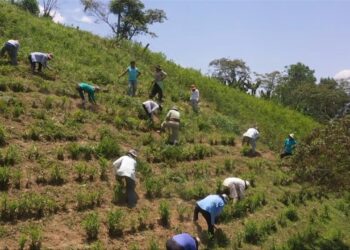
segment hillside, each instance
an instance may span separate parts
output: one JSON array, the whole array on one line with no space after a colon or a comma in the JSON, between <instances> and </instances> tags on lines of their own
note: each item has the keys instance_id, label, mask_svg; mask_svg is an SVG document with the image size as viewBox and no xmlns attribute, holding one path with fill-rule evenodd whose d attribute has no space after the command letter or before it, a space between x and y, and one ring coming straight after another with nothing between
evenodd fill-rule
<instances>
[{"instance_id":1,"label":"hillside","mask_svg":"<svg viewBox=\"0 0 350 250\"><path fill-rule=\"evenodd\" d=\"M203 243L200 249L304 249L299 246L305 241L318 249L349 249L350 241L349 211L350 195L344 198L324 195L311 187L303 187L293 181L288 169L279 167L278 153L285 136L293 131L300 140L319 124L296 112L227 88L191 69L185 69L166 59L164 55L145 51L137 44L125 43L117 45L113 42L73 28L55 24L48 20L35 18L0 0L0 42L17 37L21 42L18 67L13 67L0 60L0 137L4 139L0 154L0 187L1 191L0 210L0 248L16 249L24 242L25 250L41 241L41 249L164 249L165 240L176 232L186 231L200 236ZM205 221L200 219L201 229L191 222L195 200L217 191L219 183L227 176L247 177L256 184L248 191L246 201L226 207L214 241L207 240ZM147 98L151 83L153 66L160 63L169 76L165 82L165 109L178 104L182 115L181 122L180 145L175 147L166 145L166 134L160 134L146 121L141 104ZM137 148L139 155L137 192L139 197L137 207L132 210L119 201L120 191L115 183L111 165L113 160L131 148ZM98 108L83 110L74 86L81 81L92 82L103 87L105 91L97 94ZM261 139L256 147L261 156L251 158L243 156L240 138L245 129L257 123L261 130ZM137 98L126 97L127 79L120 80L116 78L128 65L131 59L136 59L138 68L142 71ZM50 64L54 69L41 75L32 75L27 60L30 51L54 52L55 58ZM82 223L92 212L98 215L99 232L97 241L88 241ZM192 83L197 84L202 97L200 115L194 115L188 103L189 88ZM112 236L108 234L109 211L115 211L117 234ZM160 220L160 211L170 213L170 224L163 226ZM159 120L163 120L164 111Z\"/></svg>"}]
</instances>

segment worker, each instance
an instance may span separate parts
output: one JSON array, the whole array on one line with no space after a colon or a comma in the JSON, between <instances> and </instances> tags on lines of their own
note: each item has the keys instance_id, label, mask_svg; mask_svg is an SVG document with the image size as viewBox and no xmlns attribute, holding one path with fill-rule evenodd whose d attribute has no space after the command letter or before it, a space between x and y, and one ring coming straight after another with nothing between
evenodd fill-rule
<instances>
[{"instance_id":1,"label":"worker","mask_svg":"<svg viewBox=\"0 0 350 250\"><path fill-rule=\"evenodd\" d=\"M195 223L198 219L198 213L201 213L202 215L205 219L207 223L208 227L208 232L212 234L213 236L214 232L215 222L216 222L224 207L228 202L229 198L226 194L216 195L218 194L212 194L197 202L195 207L193 219Z\"/></svg>"},{"instance_id":2,"label":"worker","mask_svg":"<svg viewBox=\"0 0 350 250\"><path fill-rule=\"evenodd\" d=\"M83 83L79 83L76 87L77 91L78 91L80 96L82 100L82 104L84 108L85 106L85 99L84 92L88 93L88 98L90 103L95 104L96 104L95 96L95 92L101 91L99 90L101 89L97 86L91 85L87 83L81 82Z\"/></svg>"},{"instance_id":3,"label":"worker","mask_svg":"<svg viewBox=\"0 0 350 250\"><path fill-rule=\"evenodd\" d=\"M280 156L281 158L285 158L284 157L292 155L292 153L297 143L294 137L294 135L292 132L286 139L284 143L284 151Z\"/></svg>"},{"instance_id":4,"label":"worker","mask_svg":"<svg viewBox=\"0 0 350 250\"><path fill-rule=\"evenodd\" d=\"M191 235L187 233L180 233L182 234L178 234L167 240L166 245L166 250L198 250L199 244L200 244L200 240L198 237L194 237Z\"/></svg>"},{"instance_id":5,"label":"worker","mask_svg":"<svg viewBox=\"0 0 350 250\"><path fill-rule=\"evenodd\" d=\"M128 95L130 96L134 96L136 95L137 85L137 80L141 73L137 67L136 66L136 62L131 60L130 65L119 77L119 78L123 76L127 73L128 73L128 83L129 81L128 90Z\"/></svg>"},{"instance_id":6,"label":"worker","mask_svg":"<svg viewBox=\"0 0 350 250\"><path fill-rule=\"evenodd\" d=\"M148 100L144 102L143 103L142 105L148 117L151 121L153 121L153 117L158 111L161 112L162 110L162 105L161 105L156 102L152 100Z\"/></svg>"},{"instance_id":7,"label":"worker","mask_svg":"<svg viewBox=\"0 0 350 250\"><path fill-rule=\"evenodd\" d=\"M162 102L163 97L164 85L163 80L167 77L167 73L164 71L162 69L160 65L155 66L155 70L153 84L151 92L149 98L152 99L157 95L158 95L158 98L159 102Z\"/></svg>"},{"instance_id":8,"label":"worker","mask_svg":"<svg viewBox=\"0 0 350 250\"><path fill-rule=\"evenodd\" d=\"M173 106L169 111L166 116L165 120L161 125L161 131L163 131L166 129L170 132L169 141L170 144L174 145L178 144L179 140L180 117L180 113L177 106Z\"/></svg>"},{"instance_id":9,"label":"worker","mask_svg":"<svg viewBox=\"0 0 350 250\"><path fill-rule=\"evenodd\" d=\"M121 186L126 186L126 194L127 198L126 199L129 206L132 207L136 205L137 197L136 192L135 194L136 178L137 154L136 150L132 149L128 151L128 153L124 156L120 157L120 158L113 162L114 171L116 178L116 179Z\"/></svg>"},{"instance_id":10,"label":"worker","mask_svg":"<svg viewBox=\"0 0 350 250\"><path fill-rule=\"evenodd\" d=\"M259 130L257 126L256 127L250 128L246 131L243 135L242 145L246 144L248 145L250 144L252 148L252 153L255 153L256 147L256 142L259 138L260 134L258 130Z\"/></svg>"},{"instance_id":11,"label":"worker","mask_svg":"<svg viewBox=\"0 0 350 250\"><path fill-rule=\"evenodd\" d=\"M244 198L244 194L245 190L247 190L250 185L250 183L249 181L234 177L228 177L230 178L226 178L223 182L223 186L225 187L225 193L227 194L236 202Z\"/></svg>"},{"instance_id":12,"label":"worker","mask_svg":"<svg viewBox=\"0 0 350 250\"><path fill-rule=\"evenodd\" d=\"M11 63L14 66L18 64L17 61L17 56L20 45L18 40L8 40L3 46L0 52L0 57L3 57L7 51L8 56L10 57Z\"/></svg>"},{"instance_id":13,"label":"worker","mask_svg":"<svg viewBox=\"0 0 350 250\"><path fill-rule=\"evenodd\" d=\"M53 54L51 53L33 52L28 56L29 63L30 62L32 73L34 73L36 68L36 64L38 64L38 72L40 72L42 71L42 67L46 68L51 69L48 65L47 63L48 61L53 59Z\"/></svg>"},{"instance_id":14,"label":"worker","mask_svg":"<svg viewBox=\"0 0 350 250\"><path fill-rule=\"evenodd\" d=\"M193 85L191 87L191 94L190 101L193 111L197 113L199 110L198 103L199 105L199 90L195 87L197 86Z\"/></svg>"}]
</instances>

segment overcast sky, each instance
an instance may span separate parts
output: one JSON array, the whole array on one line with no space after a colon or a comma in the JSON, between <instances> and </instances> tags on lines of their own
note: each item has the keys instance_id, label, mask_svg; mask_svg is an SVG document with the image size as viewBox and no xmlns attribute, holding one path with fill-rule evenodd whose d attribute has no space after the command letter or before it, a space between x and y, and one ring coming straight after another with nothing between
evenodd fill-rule
<instances>
[{"instance_id":1,"label":"overcast sky","mask_svg":"<svg viewBox=\"0 0 350 250\"><path fill-rule=\"evenodd\" d=\"M239 1L233 0L143 0L147 8L154 8L163 9L167 14L168 20L162 24L153 25L150 29L157 34L159 38L139 37L138 40L145 44L150 43L150 50L163 52L168 58L183 66L199 69L204 73L208 73L208 65L211 60L223 57L244 59L253 72L266 73L276 70L282 71L286 65L302 62L315 70L317 77L333 77L337 75L350 77L350 0L246 0ZM59 9L56 15L55 19L61 23L70 24L103 36L111 36L111 31L102 23L94 23L95 19L85 14L79 0L59 0Z\"/></svg>"}]
</instances>

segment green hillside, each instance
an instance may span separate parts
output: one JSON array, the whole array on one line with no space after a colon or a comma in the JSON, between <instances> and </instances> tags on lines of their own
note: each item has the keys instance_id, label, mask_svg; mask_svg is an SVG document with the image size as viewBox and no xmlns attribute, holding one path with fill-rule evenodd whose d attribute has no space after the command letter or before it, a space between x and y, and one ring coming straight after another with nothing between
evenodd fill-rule
<instances>
[{"instance_id":1,"label":"green hillside","mask_svg":"<svg viewBox=\"0 0 350 250\"><path fill-rule=\"evenodd\" d=\"M320 125L311 119L293 111L228 88L192 69L185 69L166 59L164 55L145 51L140 45L125 42L117 45L113 42L73 28L55 24L48 20L36 18L0 0L0 44L11 38L18 38L21 43L18 67L12 67L0 59L0 137L3 141L0 151L0 248L17 249L23 243L26 249L41 244L41 249L164 249L165 240L176 232L186 231L200 236L203 243L200 249L316 249L349 249L350 241L349 211L350 197L341 198L323 194L311 187L302 187L294 182L289 170L281 166L277 156L286 135L293 132L300 140ZM218 184L227 176L247 177L256 184L249 190L244 201L226 208L213 241L208 239L204 220L200 221L201 229L192 224L192 213L196 200L218 190ZM151 84L153 67L160 63L169 76L165 81L165 111L175 104L180 107L181 117L180 146L166 146L166 134L157 134L156 129L167 112L163 113L153 128L146 120L141 103L147 99ZM139 152L137 192L139 196L137 207L132 209L119 202L120 191L115 183L111 165L113 160L131 148L136 148ZM98 108L82 110L75 86L80 81L92 82L103 87L105 91L97 94ZM257 123L262 135L256 147L261 156L253 158L242 156L241 135L247 128ZM142 72L137 98L126 97L127 84L126 77L119 81L117 77L128 65L134 59ZM30 51L52 52L56 56L49 63L53 70L45 70L43 75L32 75L27 60ZM194 115L188 102L189 88L195 82L201 93L201 113ZM88 241L84 227L93 212L98 218L98 222L90 221L89 226L99 225L98 241ZM116 222L117 235L110 235L108 231L113 215ZM165 216L169 212L169 225L161 225L161 214ZM299 248L306 241L310 244L309 248Z\"/></svg>"}]
</instances>

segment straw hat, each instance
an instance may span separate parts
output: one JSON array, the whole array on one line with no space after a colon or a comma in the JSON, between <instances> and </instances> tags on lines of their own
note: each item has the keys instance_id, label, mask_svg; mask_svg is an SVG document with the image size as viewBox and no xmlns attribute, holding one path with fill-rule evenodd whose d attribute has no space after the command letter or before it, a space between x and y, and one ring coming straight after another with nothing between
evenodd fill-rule
<instances>
[{"instance_id":1,"label":"straw hat","mask_svg":"<svg viewBox=\"0 0 350 250\"><path fill-rule=\"evenodd\" d=\"M228 203L229 199L229 197L225 194L220 195L224 198L224 202L227 203Z\"/></svg>"},{"instance_id":2,"label":"straw hat","mask_svg":"<svg viewBox=\"0 0 350 250\"><path fill-rule=\"evenodd\" d=\"M137 154L136 150L132 149L128 151L128 155L129 154L135 158L137 158Z\"/></svg>"},{"instance_id":3,"label":"straw hat","mask_svg":"<svg viewBox=\"0 0 350 250\"><path fill-rule=\"evenodd\" d=\"M290 136L293 140L294 138L294 133L290 133L292 134L289 134L289 138Z\"/></svg>"}]
</instances>

